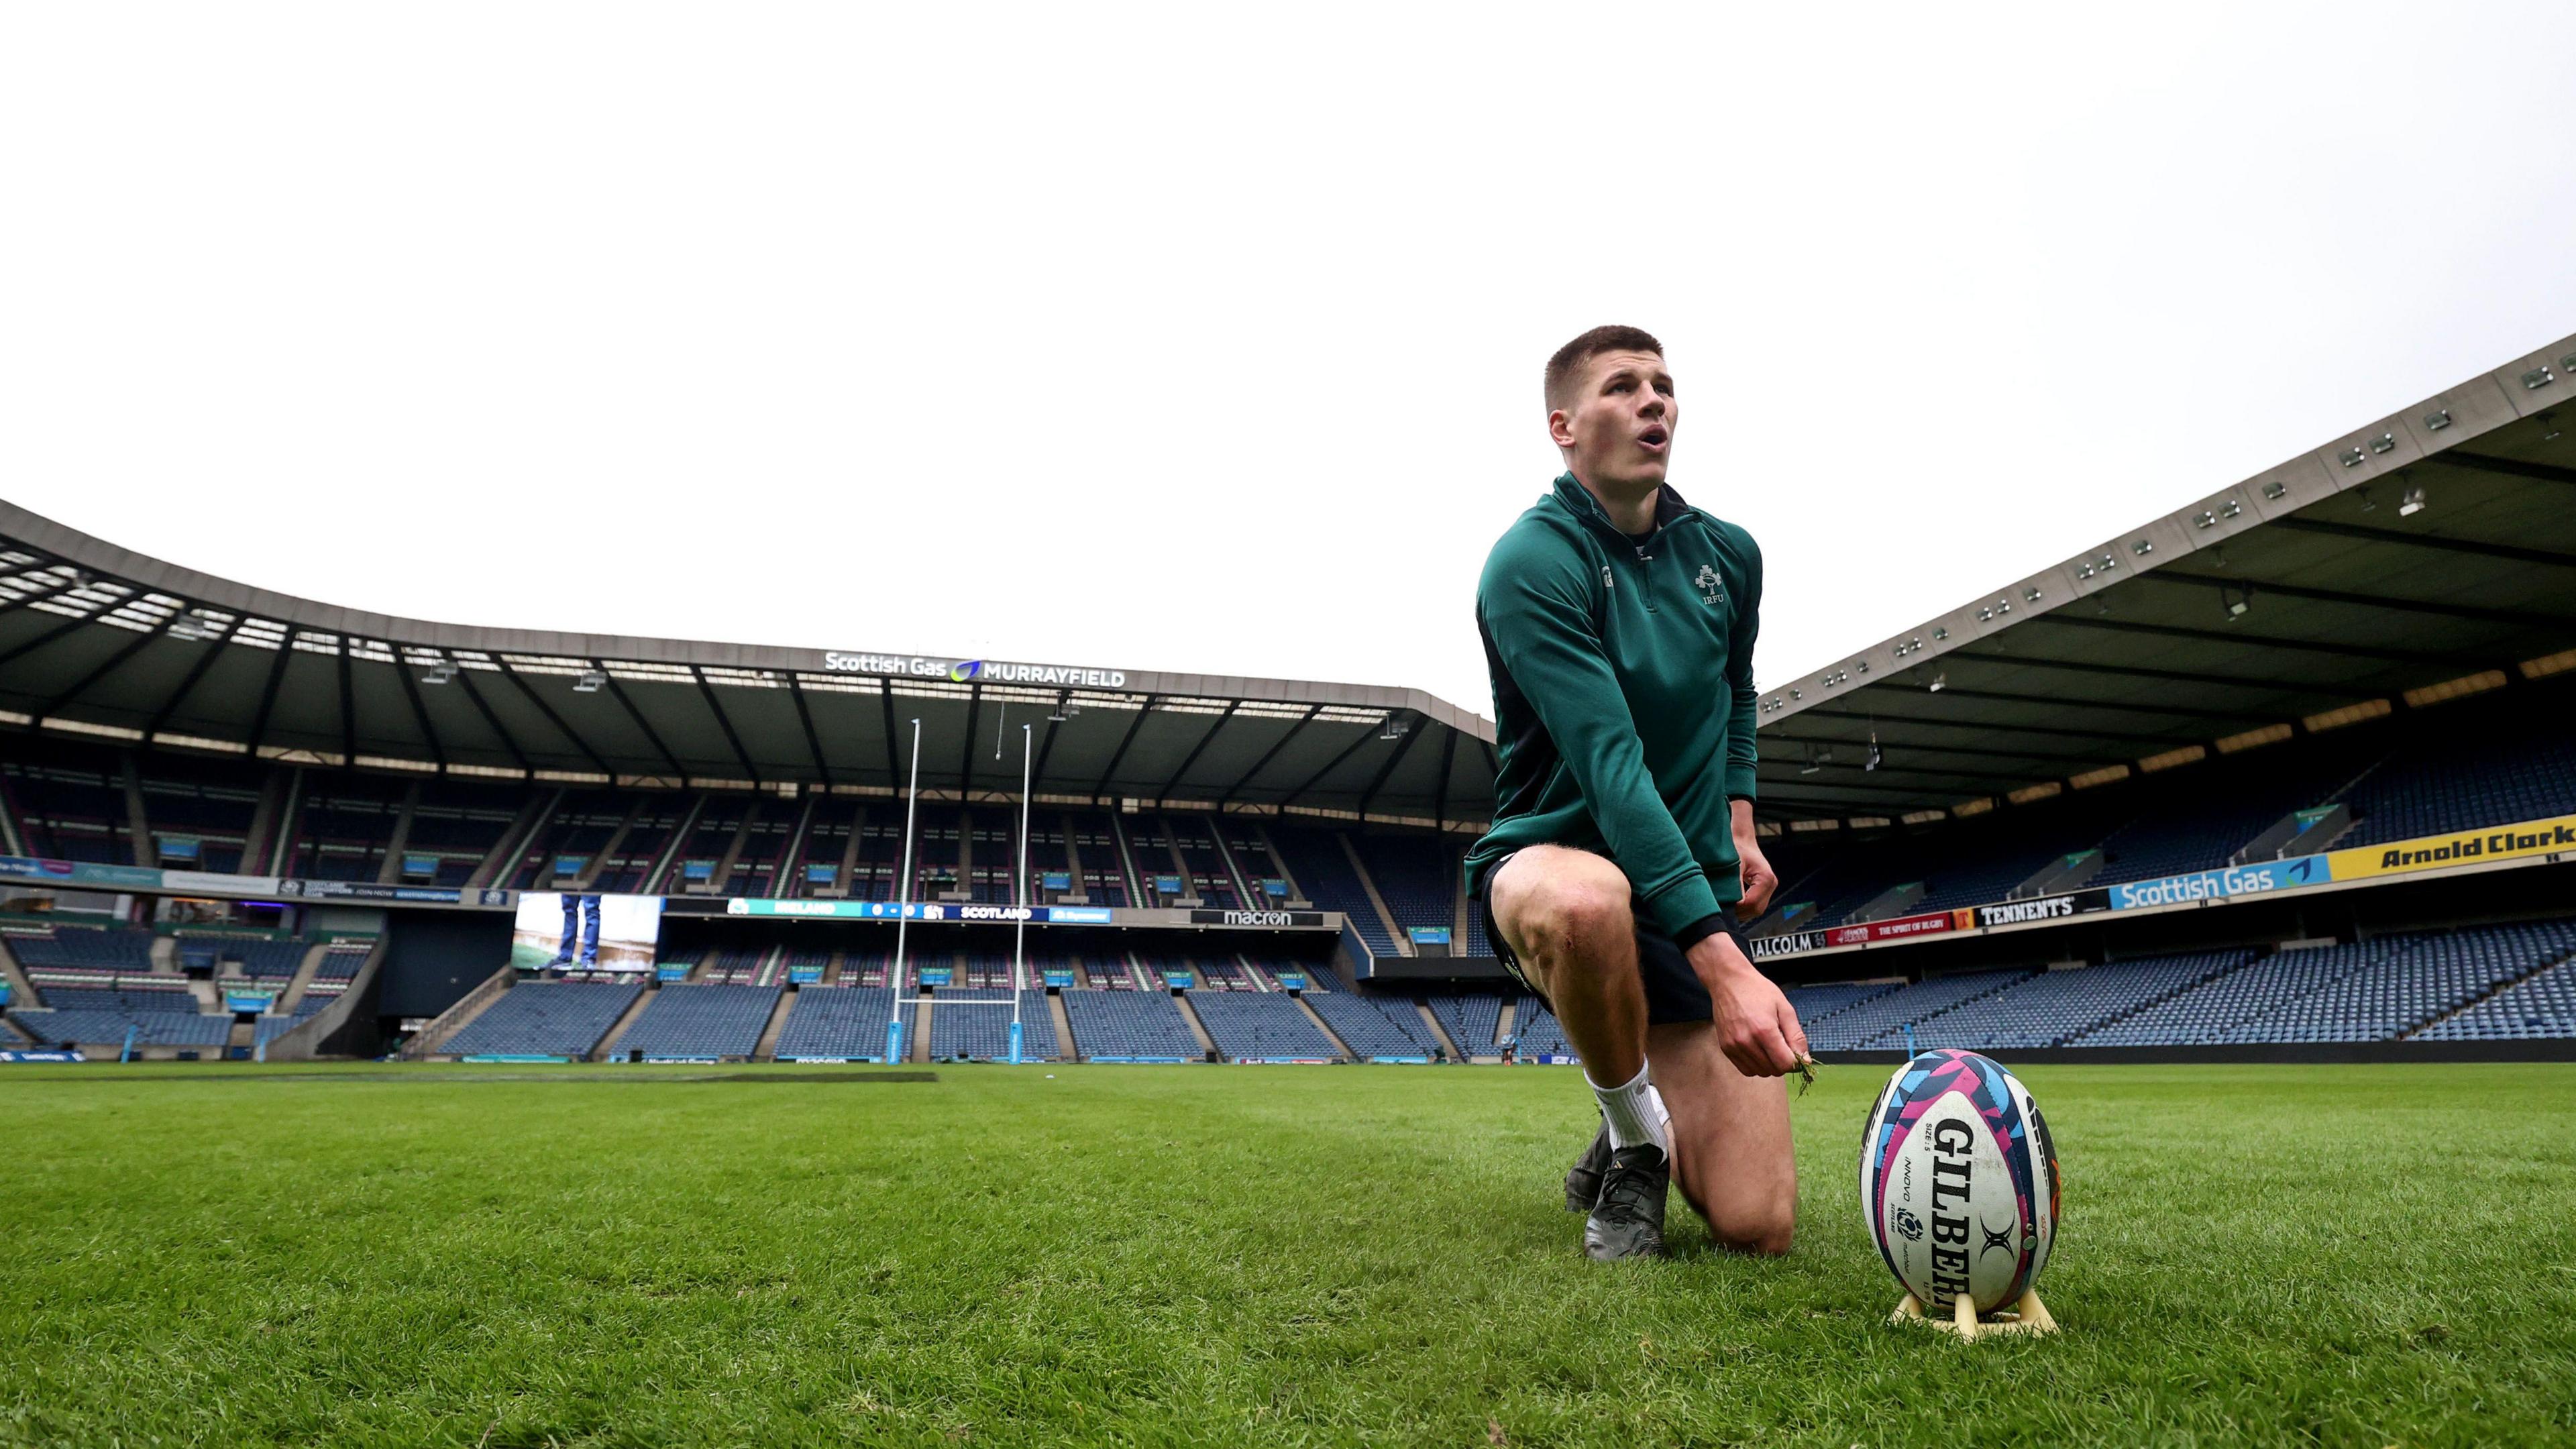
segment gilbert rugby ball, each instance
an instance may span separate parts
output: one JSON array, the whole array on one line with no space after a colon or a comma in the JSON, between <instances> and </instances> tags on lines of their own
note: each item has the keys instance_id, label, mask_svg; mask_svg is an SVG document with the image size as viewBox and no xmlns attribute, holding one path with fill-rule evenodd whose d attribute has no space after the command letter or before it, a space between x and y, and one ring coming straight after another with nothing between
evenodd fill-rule
<instances>
[{"instance_id":1,"label":"gilbert rugby ball","mask_svg":"<svg viewBox=\"0 0 2576 1449\"><path fill-rule=\"evenodd\" d=\"M2058 1165L2047 1128L2025 1087L1997 1062L1974 1052L1943 1048L1916 1055L1892 1076L1867 1121L1860 1159L1859 1184L1865 1225L1888 1267L1930 1315L1947 1316L1959 1296L1969 1296L1980 1314L2008 1306L2035 1284L2050 1255L2059 1209Z\"/></svg>"}]
</instances>

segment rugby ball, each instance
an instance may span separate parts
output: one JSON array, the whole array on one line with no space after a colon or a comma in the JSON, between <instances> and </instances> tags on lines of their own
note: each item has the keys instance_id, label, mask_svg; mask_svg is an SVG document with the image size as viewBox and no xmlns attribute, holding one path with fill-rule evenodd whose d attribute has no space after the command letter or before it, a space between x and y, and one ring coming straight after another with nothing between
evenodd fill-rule
<instances>
[{"instance_id":1,"label":"rugby ball","mask_svg":"<svg viewBox=\"0 0 2576 1449\"><path fill-rule=\"evenodd\" d=\"M1860 1159L1859 1182L1864 1221L1883 1260L1929 1315L1947 1317L1958 1297L1969 1296L1980 1314L2010 1305L2035 1284L2051 1253L2059 1208L2059 1169L2047 1127L2025 1087L1999 1063L1974 1052L1943 1048L1916 1055L1890 1078L1867 1121Z\"/></svg>"}]
</instances>

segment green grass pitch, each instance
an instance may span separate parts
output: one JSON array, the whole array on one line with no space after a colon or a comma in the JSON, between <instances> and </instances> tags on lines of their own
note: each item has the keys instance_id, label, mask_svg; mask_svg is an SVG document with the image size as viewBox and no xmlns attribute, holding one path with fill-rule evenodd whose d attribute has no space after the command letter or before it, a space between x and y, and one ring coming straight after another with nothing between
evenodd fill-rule
<instances>
[{"instance_id":1,"label":"green grass pitch","mask_svg":"<svg viewBox=\"0 0 2576 1449\"><path fill-rule=\"evenodd\" d=\"M1592 1126L1590 1100L1571 1069L944 1067L931 1083L706 1079L727 1068L260 1067L0 1067L0 1444L744 1445L861 1444L2417 1444L2570 1443L2576 1412L2576 1066L2030 1067L2064 1159L2066 1221L2044 1293L2066 1330L2054 1340L1962 1343L1884 1320L1900 1291L1864 1242L1853 1197L1858 1129L1881 1068L1835 1065L1795 1107L1803 1179L1799 1244L1781 1261L1718 1255L1675 1198L1676 1260L1605 1267L1582 1261L1557 1178Z\"/></svg>"}]
</instances>

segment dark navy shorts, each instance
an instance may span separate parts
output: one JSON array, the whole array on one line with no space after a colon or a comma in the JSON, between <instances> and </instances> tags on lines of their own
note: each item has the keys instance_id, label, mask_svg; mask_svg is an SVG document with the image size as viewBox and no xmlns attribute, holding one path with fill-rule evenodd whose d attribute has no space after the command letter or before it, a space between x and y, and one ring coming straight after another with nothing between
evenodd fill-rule
<instances>
[{"instance_id":1,"label":"dark navy shorts","mask_svg":"<svg viewBox=\"0 0 2576 1449\"><path fill-rule=\"evenodd\" d=\"M1641 925L1634 936L1650 1026L1711 1021L1714 1007L1705 987L1687 961L1686 953L1670 938ZM1484 874L1475 901L1489 944L1519 986L1545 1003L1547 995L1530 980L1513 953L1492 912L1488 892L1491 883L1513 856L1506 855ZM1729 907L1724 917L1724 928L1751 961L1752 954L1740 924Z\"/></svg>"}]
</instances>

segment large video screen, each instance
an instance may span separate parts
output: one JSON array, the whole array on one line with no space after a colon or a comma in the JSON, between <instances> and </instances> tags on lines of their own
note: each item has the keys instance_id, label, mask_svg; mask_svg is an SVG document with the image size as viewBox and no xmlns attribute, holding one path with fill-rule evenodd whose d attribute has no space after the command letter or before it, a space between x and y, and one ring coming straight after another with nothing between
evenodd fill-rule
<instances>
[{"instance_id":1,"label":"large video screen","mask_svg":"<svg viewBox=\"0 0 2576 1449\"><path fill-rule=\"evenodd\" d=\"M524 892L519 896L514 925L512 964L520 970L562 969L571 971L650 972L655 966L662 902L659 897L551 892Z\"/></svg>"}]
</instances>

